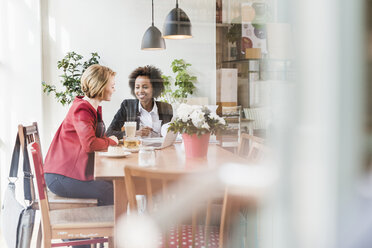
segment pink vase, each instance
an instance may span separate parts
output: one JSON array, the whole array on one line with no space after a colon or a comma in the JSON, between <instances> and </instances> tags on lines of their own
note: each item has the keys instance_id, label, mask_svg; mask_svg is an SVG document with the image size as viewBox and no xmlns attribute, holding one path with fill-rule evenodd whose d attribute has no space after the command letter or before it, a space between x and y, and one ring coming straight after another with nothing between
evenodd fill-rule
<instances>
[{"instance_id":1,"label":"pink vase","mask_svg":"<svg viewBox=\"0 0 372 248\"><path fill-rule=\"evenodd\" d=\"M182 135L185 149L186 157L189 158L196 158L205 157L207 156L210 133L207 133L199 136L195 134L191 135L185 133L183 134Z\"/></svg>"}]
</instances>

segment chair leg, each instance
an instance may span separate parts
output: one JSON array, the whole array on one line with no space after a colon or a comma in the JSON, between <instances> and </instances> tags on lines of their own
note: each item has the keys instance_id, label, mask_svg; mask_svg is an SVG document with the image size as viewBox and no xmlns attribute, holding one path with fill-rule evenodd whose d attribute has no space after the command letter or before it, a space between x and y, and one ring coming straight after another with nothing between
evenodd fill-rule
<instances>
[{"instance_id":1,"label":"chair leg","mask_svg":"<svg viewBox=\"0 0 372 248\"><path fill-rule=\"evenodd\" d=\"M196 211L193 211L192 216L192 247L194 248L195 246L195 237L197 226L197 215Z\"/></svg>"},{"instance_id":2,"label":"chair leg","mask_svg":"<svg viewBox=\"0 0 372 248\"><path fill-rule=\"evenodd\" d=\"M182 238L182 226L183 225L180 224L176 225L176 226L178 234L178 247L182 248L183 247L182 242L183 241Z\"/></svg>"},{"instance_id":3,"label":"chair leg","mask_svg":"<svg viewBox=\"0 0 372 248\"><path fill-rule=\"evenodd\" d=\"M43 248L51 248L51 240L50 239L46 239L44 236L43 240L42 244L43 242Z\"/></svg>"},{"instance_id":4,"label":"chair leg","mask_svg":"<svg viewBox=\"0 0 372 248\"><path fill-rule=\"evenodd\" d=\"M225 191L222 208L221 219L220 224L219 243L219 248L223 248L224 247L228 237L227 238L229 231L229 222L230 204L231 206L230 201L228 193L228 189L225 189Z\"/></svg>"},{"instance_id":5,"label":"chair leg","mask_svg":"<svg viewBox=\"0 0 372 248\"><path fill-rule=\"evenodd\" d=\"M40 222L37 229L38 229L37 231L36 244L36 248L41 248L42 246L42 233L41 220Z\"/></svg>"},{"instance_id":6,"label":"chair leg","mask_svg":"<svg viewBox=\"0 0 372 248\"><path fill-rule=\"evenodd\" d=\"M212 200L208 200L206 214L205 224L204 235L205 247L208 247L209 237L209 229L211 216L211 212Z\"/></svg>"},{"instance_id":7,"label":"chair leg","mask_svg":"<svg viewBox=\"0 0 372 248\"><path fill-rule=\"evenodd\" d=\"M114 238L112 237L107 238L109 239L108 246L110 248L114 248Z\"/></svg>"}]
</instances>

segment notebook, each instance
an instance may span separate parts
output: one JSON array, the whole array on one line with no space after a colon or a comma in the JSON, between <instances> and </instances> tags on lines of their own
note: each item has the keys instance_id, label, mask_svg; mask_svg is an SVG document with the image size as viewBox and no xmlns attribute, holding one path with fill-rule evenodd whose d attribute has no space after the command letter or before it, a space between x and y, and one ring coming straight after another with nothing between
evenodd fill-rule
<instances>
[{"instance_id":1,"label":"notebook","mask_svg":"<svg viewBox=\"0 0 372 248\"><path fill-rule=\"evenodd\" d=\"M155 148L156 149L162 149L166 147L171 146L175 141L177 137L177 133L171 132L173 131L168 131L165 136L166 137L147 138L143 138L142 141L142 145L147 146L151 146Z\"/></svg>"}]
</instances>

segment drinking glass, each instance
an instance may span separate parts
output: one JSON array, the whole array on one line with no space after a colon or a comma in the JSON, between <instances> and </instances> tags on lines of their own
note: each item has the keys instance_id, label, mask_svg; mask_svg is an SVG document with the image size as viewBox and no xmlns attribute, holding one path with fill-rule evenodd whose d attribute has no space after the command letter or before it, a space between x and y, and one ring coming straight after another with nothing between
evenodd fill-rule
<instances>
[{"instance_id":1,"label":"drinking glass","mask_svg":"<svg viewBox=\"0 0 372 248\"><path fill-rule=\"evenodd\" d=\"M138 148L140 144L140 139L139 141L138 137L128 137L124 139L123 143L125 148L132 149L136 149Z\"/></svg>"},{"instance_id":2,"label":"drinking glass","mask_svg":"<svg viewBox=\"0 0 372 248\"><path fill-rule=\"evenodd\" d=\"M139 153L138 156L138 162L139 166L144 166L142 167L149 166L153 166L156 164L155 151L153 147L140 147Z\"/></svg>"},{"instance_id":3,"label":"drinking glass","mask_svg":"<svg viewBox=\"0 0 372 248\"><path fill-rule=\"evenodd\" d=\"M135 137L136 131L136 122L126 122L124 123L125 131L125 136L129 138L131 138Z\"/></svg>"}]
</instances>

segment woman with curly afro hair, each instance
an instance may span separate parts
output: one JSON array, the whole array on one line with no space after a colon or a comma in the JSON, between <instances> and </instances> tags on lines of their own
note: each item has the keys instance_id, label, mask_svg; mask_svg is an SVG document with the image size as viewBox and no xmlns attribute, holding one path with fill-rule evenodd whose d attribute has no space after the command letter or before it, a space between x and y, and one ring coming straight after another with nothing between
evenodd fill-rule
<instances>
[{"instance_id":1,"label":"woman with curly afro hair","mask_svg":"<svg viewBox=\"0 0 372 248\"><path fill-rule=\"evenodd\" d=\"M164 89L163 80L161 76L161 72L158 68L149 65L137 68L129 75L129 85L132 95L137 99L125 99L121 104L120 108L115 115L107 131L107 135L115 135L118 139L122 139L124 135L122 128L126 121L135 121L137 124L136 136L160 136L161 126L171 121L173 114L172 106L168 103L157 101L154 99L160 96Z\"/></svg>"}]
</instances>

